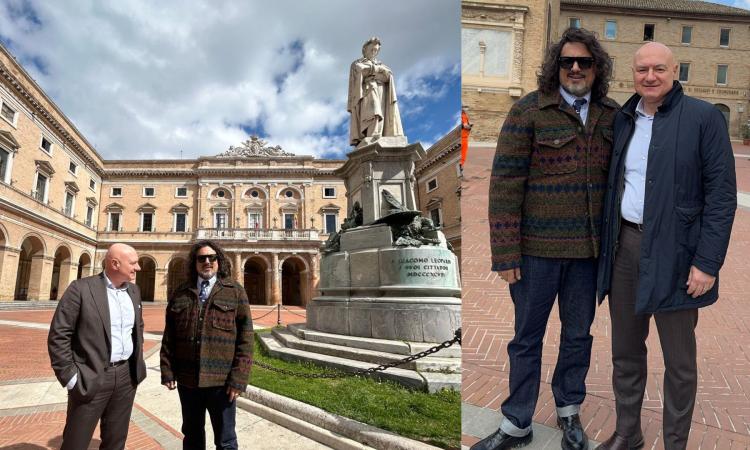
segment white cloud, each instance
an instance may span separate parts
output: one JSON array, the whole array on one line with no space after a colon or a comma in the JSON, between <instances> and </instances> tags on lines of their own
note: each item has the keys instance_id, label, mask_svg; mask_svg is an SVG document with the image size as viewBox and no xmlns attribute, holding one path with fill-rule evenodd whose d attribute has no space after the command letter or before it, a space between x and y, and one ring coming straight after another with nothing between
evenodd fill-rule
<instances>
[{"instance_id":1,"label":"white cloud","mask_svg":"<svg viewBox=\"0 0 750 450\"><path fill-rule=\"evenodd\" d=\"M9 0L0 9L0 36L12 43L9 48L105 159L151 157L191 157L218 153L248 138L242 126L263 131L268 142L300 155L348 152L346 96L349 63L360 56L362 42L374 34L384 42L380 56L395 72L399 96L413 98L445 95L426 82L429 77L455 72L459 59L459 2L444 0L389 0L378 3L347 0L253 2L190 0L96 2L92 0L70 0L63 2ZM31 16L23 5L31 5L37 16ZM41 61L44 67L37 67L32 61ZM430 114L416 110L413 115Z\"/></svg>"}]
</instances>

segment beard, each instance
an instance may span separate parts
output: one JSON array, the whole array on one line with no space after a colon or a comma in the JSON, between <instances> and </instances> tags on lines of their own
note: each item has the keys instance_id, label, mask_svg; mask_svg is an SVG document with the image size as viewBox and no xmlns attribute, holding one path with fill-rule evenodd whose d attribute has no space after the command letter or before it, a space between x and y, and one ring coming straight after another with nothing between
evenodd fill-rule
<instances>
[{"instance_id":1,"label":"beard","mask_svg":"<svg viewBox=\"0 0 750 450\"><path fill-rule=\"evenodd\" d=\"M584 83L574 83L576 84L571 83L565 84L561 83L562 88L567 92L577 97L583 97L591 91L591 86Z\"/></svg>"}]
</instances>

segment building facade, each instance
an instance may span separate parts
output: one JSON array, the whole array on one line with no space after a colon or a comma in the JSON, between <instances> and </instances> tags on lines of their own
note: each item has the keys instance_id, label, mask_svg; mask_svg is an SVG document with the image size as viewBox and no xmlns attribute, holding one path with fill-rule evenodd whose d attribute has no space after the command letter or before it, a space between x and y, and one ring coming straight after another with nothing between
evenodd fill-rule
<instances>
[{"instance_id":1,"label":"building facade","mask_svg":"<svg viewBox=\"0 0 750 450\"><path fill-rule=\"evenodd\" d=\"M251 304L266 305L282 304L304 306L315 294L318 283L321 246L348 215L345 182L333 173L346 162L293 155L254 136L221 154L189 160L104 160L7 50L0 45L0 275L0 301L59 299L71 281L100 271L108 247L114 242L124 242L137 249L141 268L136 280L145 301L165 301L173 290L186 279L187 255L191 245L200 238L218 240L229 257L233 278L244 286ZM461 247L457 194L458 174L451 166L453 181L445 177L443 168L457 162L459 150L444 138L431 148L416 175L418 184L423 185L422 175L438 179L439 186L424 196L426 214L436 214L455 246Z\"/></svg>"},{"instance_id":2,"label":"building facade","mask_svg":"<svg viewBox=\"0 0 750 450\"><path fill-rule=\"evenodd\" d=\"M747 121L750 95L750 11L707 2L686 0L561 0L558 36L570 26L581 27L595 32L606 48L614 62L613 80L610 86L610 96L621 104L634 93L631 70L633 55L640 46L649 41L658 41L672 48L679 67L678 77L686 93L715 105L726 117L731 138L740 138L740 126Z\"/></svg>"},{"instance_id":3,"label":"building facade","mask_svg":"<svg viewBox=\"0 0 750 450\"><path fill-rule=\"evenodd\" d=\"M473 125L470 138L474 142L496 141L503 121L514 102L530 92L536 90L537 82L536 73L540 69L547 46L555 37L559 14L559 0L525 0L520 2L504 0L462 0L462 103L468 114Z\"/></svg>"}]
</instances>

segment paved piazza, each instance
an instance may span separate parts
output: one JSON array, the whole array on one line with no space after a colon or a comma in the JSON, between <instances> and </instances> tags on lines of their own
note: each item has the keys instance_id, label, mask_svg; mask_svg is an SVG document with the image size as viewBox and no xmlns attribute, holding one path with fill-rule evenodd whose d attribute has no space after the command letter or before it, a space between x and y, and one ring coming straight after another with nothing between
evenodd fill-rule
<instances>
[{"instance_id":1,"label":"paved piazza","mask_svg":"<svg viewBox=\"0 0 750 450\"><path fill-rule=\"evenodd\" d=\"M701 310L697 331L699 381L697 399L688 449L750 449L750 304L748 294L750 290L750 194L750 167L750 146L734 145L740 202L746 204L738 208L728 255L720 276L720 299L716 304ZM501 403L507 395L508 377L507 343L513 338L513 309L506 283L490 271L489 246L487 223L487 191L495 146L470 148L462 191L463 243L463 401L468 410L479 411L486 417L498 416ZM599 307L591 332L594 337L591 365L587 380L588 395L582 409L582 421L589 437L596 441L604 440L615 430L614 398L611 385L610 319L606 302ZM647 449L662 449L662 381L664 370L658 337L653 322L647 344L649 349L649 374L642 416ZM560 328L557 312L553 309L544 343L541 392L534 419L537 424L555 427L556 415L550 385L557 356ZM471 446L478 438L468 434L465 420L462 444Z\"/></svg>"},{"instance_id":2,"label":"paved piazza","mask_svg":"<svg viewBox=\"0 0 750 450\"><path fill-rule=\"evenodd\" d=\"M47 328L53 314L52 310L0 311L0 435L0 449L29 450L55 449L60 447L65 420L66 394L54 377L46 350ZM139 387L132 415L126 450L180 449L182 436L179 431L181 422L177 391L169 391L160 385L158 353L164 322L164 304L144 306L144 316L146 337L144 347L148 372L147 378ZM238 408L237 429L241 448L257 447L252 443L264 442L263 448L310 450L329 448ZM253 313L255 327L269 327L275 325L277 320L276 307L255 307ZM305 309L288 307L281 310L281 320L283 324L304 322ZM89 449L97 449L100 443L98 428ZM212 436L207 419L207 442L211 448Z\"/></svg>"}]
</instances>

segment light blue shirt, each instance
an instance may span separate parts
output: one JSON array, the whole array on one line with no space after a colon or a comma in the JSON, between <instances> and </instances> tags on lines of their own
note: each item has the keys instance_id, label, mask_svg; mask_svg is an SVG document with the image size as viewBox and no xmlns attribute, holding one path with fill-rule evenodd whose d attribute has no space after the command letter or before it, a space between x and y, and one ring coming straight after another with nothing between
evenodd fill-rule
<instances>
[{"instance_id":1,"label":"light blue shirt","mask_svg":"<svg viewBox=\"0 0 750 450\"><path fill-rule=\"evenodd\" d=\"M584 97L577 97L568 92L560 85L559 90L561 95L566 102L572 107L575 100L581 98L586 99L586 103L583 104L579 113L581 120L584 125L586 124L589 107L591 99L591 92L587 93Z\"/></svg>"},{"instance_id":2,"label":"light blue shirt","mask_svg":"<svg viewBox=\"0 0 750 450\"><path fill-rule=\"evenodd\" d=\"M648 116L643 109L643 102L641 98L636 108L635 129L626 151L625 164L625 186L621 206L621 214L624 219L631 222L641 224L643 223L643 216L648 155L652 133L654 115Z\"/></svg>"},{"instance_id":3,"label":"light blue shirt","mask_svg":"<svg viewBox=\"0 0 750 450\"><path fill-rule=\"evenodd\" d=\"M127 282L121 287L115 287L106 275L104 275L107 287L107 296L111 327L111 347L110 362L113 363L123 360L129 359L133 352L133 344L132 335L135 319L135 315L132 300L127 291ZM77 372L69 381L66 386L68 390L72 389L77 382Z\"/></svg>"},{"instance_id":4,"label":"light blue shirt","mask_svg":"<svg viewBox=\"0 0 750 450\"><path fill-rule=\"evenodd\" d=\"M208 280L209 284L207 288L207 292L209 296L217 280L216 274ZM197 283L196 285L197 287L199 295L201 290L201 285L204 280L201 276L197 276Z\"/></svg>"}]
</instances>

